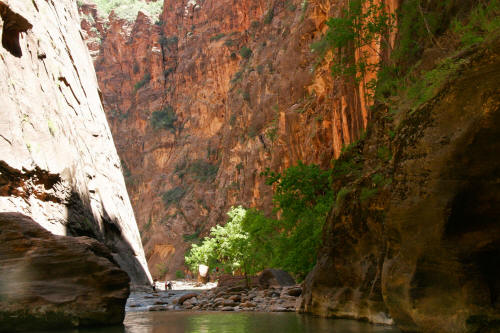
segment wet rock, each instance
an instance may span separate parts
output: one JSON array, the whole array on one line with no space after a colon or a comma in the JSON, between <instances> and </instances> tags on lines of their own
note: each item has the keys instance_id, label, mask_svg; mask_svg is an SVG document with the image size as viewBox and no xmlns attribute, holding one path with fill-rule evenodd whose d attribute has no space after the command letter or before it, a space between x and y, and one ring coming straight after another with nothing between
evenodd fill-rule
<instances>
[{"instance_id":1,"label":"wet rock","mask_svg":"<svg viewBox=\"0 0 500 333\"><path fill-rule=\"evenodd\" d=\"M222 303L223 306L234 306L237 304L232 300L231 300L227 299L229 300L224 300Z\"/></svg>"},{"instance_id":2,"label":"wet rock","mask_svg":"<svg viewBox=\"0 0 500 333\"><path fill-rule=\"evenodd\" d=\"M187 300L194 297L196 297L199 295L196 293L190 293L183 295L176 300L175 303L181 305Z\"/></svg>"},{"instance_id":3,"label":"wet rock","mask_svg":"<svg viewBox=\"0 0 500 333\"><path fill-rule=\"evenodd\" d=\"M241 296L239 295L233 295L229 297L229 299L235 302L239 302L241 300Z\"/></svg>"},{"instance_id":4,"label":"wet rock","mask_svg":"<svg viewBox=\"0 0 500 333\"><path fill-rule=\"evenodd\" d=\"M126 273L119 268L108 248L90 237L78 237L56 236L47 231L29 217L16 213L0 213L0 322L2 331L34 330L95 325L117 324L123 321L125 313L125 305L129 292L129 279Z\"/></svg>"},{"instance_id":5,"label":"wet rock","mask_svg":"<svg viewBox=\"0 0 500 333\"><path fill-rule=\"evenodd\" d=\"M296 287L288 289L285 291L287 295L293 296L296 297L301 295L302 293L302 288L298 287Z\"/></svg>"},{"instance_id":6,"label":"wet rock","mask_svg":"<svg viewBox=\"0 0 500 333\"><path fill-rule=\"evenodd\" d=\"M296 285L295 281L288 272L282 270L274 269L265 269L258 277L259 284L264 288L268 288L272 286L287 286Z\"/></svg>"},{"instance_id":7,"label":"wet rock","mask_svg":"<svg viewBox=\"0 0 500 333\"><path fill-rule=\"evenodd\" d=\"M156 306L152 306L148 308L148 311L166 311L168 308L166 306L162 305L154 305Z\"/></svg>"},{"instance_id":8,"label":"wet rock","mask_svg":"<svg viewBox=\"0 0 500 333\"><path fill-rule=\"evenodd\" d=\"M240 303L240 305L239 306L243 308L251 308L256 307L256 304L252 302L243 302L245 303Z\"/></svg>"},{"instance_id":9,"label":"wet rock","mask_svg":"<svg viewBox=\"0 0 500 333\"><path fill-rule=\"evenodd\" d=\"M245 290L245 287L237 286L233 287L231 287L227 289L227 292L230 293L239 292Z\"/></svg>"},{"instance_id":10,"label":"wet rock","mask_svg":"<svg viewBox=\"0 0 500 333\"><path fill-rule=\"evenodd\" d=\"M198 301L196 297L193 297L188 299L183 302L184 307L198 305L199 302Z\"/></svg>"}]
</instances>

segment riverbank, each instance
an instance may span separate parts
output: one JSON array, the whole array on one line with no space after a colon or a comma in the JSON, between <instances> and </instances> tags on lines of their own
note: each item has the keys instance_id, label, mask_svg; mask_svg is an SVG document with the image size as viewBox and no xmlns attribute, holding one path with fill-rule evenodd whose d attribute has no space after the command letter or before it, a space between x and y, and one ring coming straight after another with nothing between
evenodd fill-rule
<instances>
[{"instance_id":1,"label":"riverbank","mask_svg":"<svg viewBox=\"0 0 500 333\"><path fill-rule=\"evenodd\" d=\"M137 291L131 293L126 305L126 312L141 311L248 311L273 312L294 312L298 306L297 300L302 292L301 287L297 285L284 287L278 286L265 289L253 288L244 288L239 286L225 287L215 287L215 283L202 284L186 281L172 281L173 290L164 290L163 283L157 283L157 292L151 292Z\"/></svg>"}]
</instances>

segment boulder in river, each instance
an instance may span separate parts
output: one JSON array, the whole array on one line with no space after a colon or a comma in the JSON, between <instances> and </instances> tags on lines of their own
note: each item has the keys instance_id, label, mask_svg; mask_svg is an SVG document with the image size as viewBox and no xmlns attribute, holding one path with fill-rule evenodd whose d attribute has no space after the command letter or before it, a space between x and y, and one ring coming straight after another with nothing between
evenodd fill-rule
<instances>
[{"instance_id":1,"label":"boulder in river","mask_svg":"<svg viewBox=\"0 0 500 333\"><path fill-rule=\"evenodd\" d=\"M259 276L259 283L262 287L267 289L272 286L280 287L283 286L291 286L296 284L292 276L287 272L282 270L276 269L265 269Z\"/></svg>"},{"instance_id":2,"label":"boulder in river","mask_svg":"<svg viewBox=\"0 0 500 333\"><path fill-rule=\"evenodd\" d=\"M129 292L129 277L117 264L108 248L101 243L88 237L72 237L52 235L29 217L19 213L0 213L0 331L10 332L35 329L39 330L46 329L122 323L125 313L125 305Z\"/></svg>"}]
</instances>

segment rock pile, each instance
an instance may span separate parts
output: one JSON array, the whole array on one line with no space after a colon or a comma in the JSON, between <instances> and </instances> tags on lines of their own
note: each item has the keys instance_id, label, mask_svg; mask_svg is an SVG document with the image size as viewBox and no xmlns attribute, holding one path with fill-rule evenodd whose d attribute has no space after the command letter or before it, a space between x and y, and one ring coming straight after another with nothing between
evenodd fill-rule
<instances>
[{"instance_id":1,"label":"rock pile","mask_svg":"<svg viewBox=\"0 0 500 333\"><path fill-rule=\"evenodd\" d=\"M252 311L275 312L288 312L295 311L298 297L302 292L301 287L296 285L284 287L272 287L268 289L260 290L256 288L249 289L245 289L241 287L220 288L216 288L196 294L188 294L174 300L174 304L170 306L170 309L181 310L196 310L219 311Z\"/></svg>"}]
</instances>

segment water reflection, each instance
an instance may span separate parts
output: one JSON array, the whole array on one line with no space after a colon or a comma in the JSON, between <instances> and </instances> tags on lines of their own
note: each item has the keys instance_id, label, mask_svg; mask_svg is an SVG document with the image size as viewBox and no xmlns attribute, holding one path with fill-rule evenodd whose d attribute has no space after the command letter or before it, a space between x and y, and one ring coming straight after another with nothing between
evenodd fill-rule
<instances>
[{"instance_id":1,"label":"water reflection","mask_svg":"<svg viewBox=\"0 0 500 333\"><path fill-rule=\"evenodd\" d=\"M279 333L283 332L292 333L330 333L334 332L343 333L395 333L400 331L392 327L378 326L347 320L334 320L290 313L231 313L209 312L196 313L190 312L128 312L125 321L125 332L130 333L254 333Z\"/></svg>"},{"instance_id":2,"label":"water reflection","mask_svg":"<svg viewBox=\"0 0 500 333\"><path fill-rule=\"evenodd\" d=\"M71 330L57 331L59 333L401 333L398 329L392 327L371 325L366 323L348 320L340 320L328 319L292 313L260 313L244 312L240 313L214 312L128 312L123 325L112 327L97 327Z\"/></svg>"}]
</instances>

